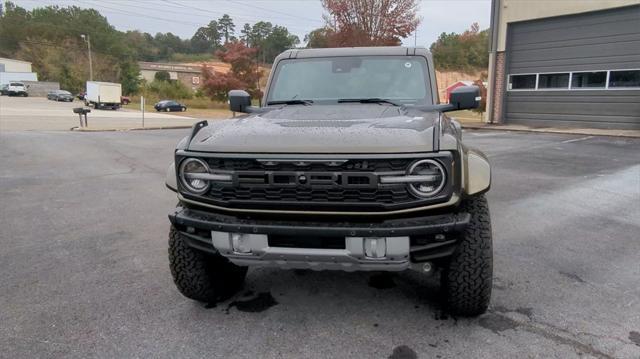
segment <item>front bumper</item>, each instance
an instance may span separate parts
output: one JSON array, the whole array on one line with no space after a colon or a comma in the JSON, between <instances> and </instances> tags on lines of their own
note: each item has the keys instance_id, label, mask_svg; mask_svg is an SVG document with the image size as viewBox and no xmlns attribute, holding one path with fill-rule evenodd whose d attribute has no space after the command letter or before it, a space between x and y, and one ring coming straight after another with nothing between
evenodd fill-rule
<instances>
[{"instance_id":1,"label":"front bumper","mask_svg":"<svg viewBox=\"0 0 640 359\"><path fill-rule=\"evenodd\" d=\"M188 245L198 250L223 255L236 264L244 266L263 265L284 268L324 269L349 271L366 270L398 271L410 268L417 263L430 262L437 263L447 259L454 251L461 235L470 220L470 213L452 213L397 219L391 219L368 222L359 221L347 222L344 218L332 221L249 219L181 207L177 207L168 217L177 230L181 232ZM366 245L372 239L384 239L385 252L382 257L370 257ZM243 241L244 251L239 253L233 241Z\"/></svg>"}]
</instances>

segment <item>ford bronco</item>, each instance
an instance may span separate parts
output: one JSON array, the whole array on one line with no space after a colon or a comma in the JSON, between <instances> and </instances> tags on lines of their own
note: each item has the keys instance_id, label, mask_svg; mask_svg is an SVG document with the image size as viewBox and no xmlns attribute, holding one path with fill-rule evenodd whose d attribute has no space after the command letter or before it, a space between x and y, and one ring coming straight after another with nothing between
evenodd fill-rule
<instances>
[{"instance_id":1,"label":"ford bronco","mask_svg":"<svg viewBox=\"0 0 640 359\"><path fill-rule=\"evenodd\" d=\"M492 288L492 239L489 209L484 194L490 187L490 166L484 154L463 144L460 124L443 114L448 111L475 108L479 103L479 88L472 86L458 88L450 95L450 104L439 103L432 57L425 48L379 47L375 48L301 49L287 50L275 59L260 106L253 106L248 92L233 89L229 94L230 110L245 115L229 120L196 123L190 134L178 143L166 180L167 187L177 193L179 204L170 214L169 257L173 280L182 294L195 300L210 302L228 296L241 288L249 266L270 266L282 268L357 271L415 271L440 274L442 296L450 312L460 315L478 315L487 310Z\"/></svg>"}]
</instances>

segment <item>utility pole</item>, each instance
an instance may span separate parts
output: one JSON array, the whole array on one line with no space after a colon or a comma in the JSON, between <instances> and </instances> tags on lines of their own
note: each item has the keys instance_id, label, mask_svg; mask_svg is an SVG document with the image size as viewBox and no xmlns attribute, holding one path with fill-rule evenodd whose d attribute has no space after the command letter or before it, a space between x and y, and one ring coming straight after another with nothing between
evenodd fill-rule
<instances>
[{"instance_id":1,"label":"utility pole","mask_svg":"<svg viewBox=\"0 0 640 359\"><path fill-rule=\"evenodd\" d=\"M93 76L92 61L91 50L90 37L89 35L81 34L81 38L87 43L88 48L89 68L90 76L90 81L93 81Z\"/></svg>"}]
</instances>

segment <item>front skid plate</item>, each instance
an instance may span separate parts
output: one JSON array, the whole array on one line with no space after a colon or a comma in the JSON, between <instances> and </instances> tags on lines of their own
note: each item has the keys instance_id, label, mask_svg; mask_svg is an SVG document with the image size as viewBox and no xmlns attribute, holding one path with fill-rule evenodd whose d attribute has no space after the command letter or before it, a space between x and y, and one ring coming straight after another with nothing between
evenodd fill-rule
<instances>
[{"instance_id":1,"label":"front skid plate","mask_svg":"<svg viewBox=\"0 0 640 359\"><path fill-rule=\"evenodd\" d=\"M384 258L370 258L365 255L365 239L361 237L345 237L345 249L292 248L278 247L269 247L268 236L264 234L242 234L212 231L212 243L221 255L226 257L235 264L243 266L252 266L259 265L289 269L339 270L348 271L376 270L387 271L401 271L406 269L410 266L409 255L410 237L385 237L386 248ZM242 241L243 248L248 253L239 253L233 250L233 237Z\"/></svg>"}]
</instances>

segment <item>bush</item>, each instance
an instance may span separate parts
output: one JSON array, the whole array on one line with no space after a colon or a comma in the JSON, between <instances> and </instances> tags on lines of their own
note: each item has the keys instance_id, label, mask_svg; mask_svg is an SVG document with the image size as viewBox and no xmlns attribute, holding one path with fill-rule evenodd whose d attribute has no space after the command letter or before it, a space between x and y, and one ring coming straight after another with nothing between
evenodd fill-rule
<instances>
[{"instance_id":1,"label":"bush","mask_svg":"<svg viewBox=\"0 0 640 359\"><path fill-rule=\"evenodd\" d=\"M155 73L154 77L154 81L162 81L166 82L170 81L170 76L169 72L165 71L159 71Z\"/></svg>"},{"instance_id":2,"label":"bush","mask_svg":"<svg viewBox=\"0 0 640 359\"><path fill-rule=\"evenodd\" d=\"M147 85L145 89L148 92L155 95L159 98L164 99L190 99L194 96L192 90L188 88L179 81L161 81L155 80Z\"/></svg>"}]
</instances>

